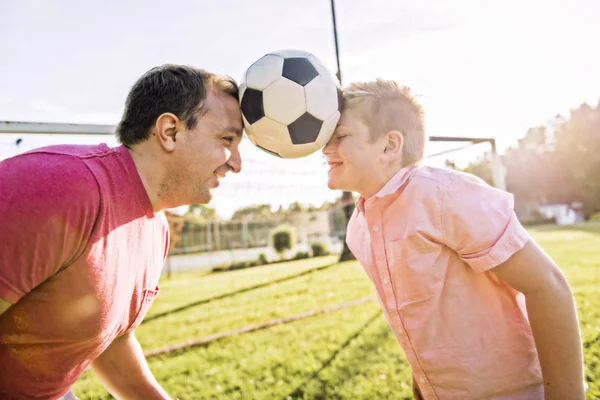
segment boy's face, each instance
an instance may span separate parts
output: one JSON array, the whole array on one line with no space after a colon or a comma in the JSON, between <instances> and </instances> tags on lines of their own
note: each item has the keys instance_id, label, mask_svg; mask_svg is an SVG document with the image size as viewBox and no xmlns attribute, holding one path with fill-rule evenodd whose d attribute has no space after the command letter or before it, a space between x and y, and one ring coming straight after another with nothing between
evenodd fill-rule
<instances>
[{"instance_id":1,"label":"boy's face","mask_svg":"<svg viewBox=\"0 0 600 400\"><path fill-rule=\"evenodd\" d=\"M329 167L328 176L328 187L333 190L354 191L367 198L375 194L382 186L380 155L385 147L385 139L381 138L371 142L367 125L358 117L358 113L352 109L344 109L338 124L330 140L321 152L326 156Z\"/></svg>"}]
</instances>

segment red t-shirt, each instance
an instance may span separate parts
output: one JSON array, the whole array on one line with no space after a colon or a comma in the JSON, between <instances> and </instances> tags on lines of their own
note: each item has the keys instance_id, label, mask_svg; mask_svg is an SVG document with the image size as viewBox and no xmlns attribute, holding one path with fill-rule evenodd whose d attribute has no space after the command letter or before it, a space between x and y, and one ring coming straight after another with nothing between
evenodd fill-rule
<instances>
[{"instance_id":1,"label":"red t-shirt","mask_svg":"<svg viewBox=\"0 0 600 400\"><path fill-rule=\"evenodd\" d=\"M123 146L111 148L103 144L92 146L53 146L39 149L0 162L0 297L14 304L0 318L0 399L55 399L65 394L81 375L85 368L109 346L114 339L131 331L139 325L158 292L158 282L168 247L168 225L163 212L155 213L128 150Z\"/></svg>"}]
</instances>

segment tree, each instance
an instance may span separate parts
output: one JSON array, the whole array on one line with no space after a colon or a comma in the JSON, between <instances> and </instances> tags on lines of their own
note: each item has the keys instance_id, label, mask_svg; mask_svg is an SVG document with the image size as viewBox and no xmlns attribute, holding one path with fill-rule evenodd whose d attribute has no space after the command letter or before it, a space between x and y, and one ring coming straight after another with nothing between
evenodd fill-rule
<instances>
[{"instance_id":1,"label":"tree","mask_svg":"<svg viewBox=\"0 0 600 400\"><path fill-rule=\"evenodd\" d=\"M293 202L288 206L287 211L288 213L292 213L305 211L306 207L300 203L298 202Z\"/></svg>"},{"instance_id":2,"label":"tree","mask_svg":"<svg viewBox=\"0 0 600 400\"><path fill-rule=\"evenodd\" d=\"M509 148L502 157L506 172L507 189L514 194L517 208L525 209L536 208L541 204L567 204L582 203L584 216L588 218L595 212L600 211L600 180L598 176L600 169L600 105L595 108L583 103L581 106L571 111L569 119L557 114L546 126L540 126L529 129L516 147ZM465 171L475 174L488 181L491 170L488 165L490 160L486 157L468 165Z\"/></svg>"},{"instance_id":3,"label":"tree","mask_svg":"<svg viewBox=\"0 0 600 400\"><path fill-rule=\"evenodd\" d=\"M595 109L584 103L579 107L571 111L569 119L557 127L556 134L556 144L557 160L570 175L571 180L582 200L584 217L588 218L594 213L600 211L600 180L597 175L600 170L600 104Z\"/></svg>"},{"instance_id":4,"label":"tree","mask_svg":"<svg viewBox=\"0 0 600 400\"><path fill-rule=\"evenodd\" d=\"M263 220L267 219L273 215L271 211L271 206L268 204L260 204L242 208L236 211L233 215L231 219L233 220L246 218L256 220Z\"/></svg>"},{"instance_id":5,"label":"tree","mask_svg":"<svg viewBox=\"0 0 600 400\"><path fill-rule=\"evenodd\" d=\"M193 217L196 219L203 221L209 220L213 220L217 219L216 211L214 208L207 206L203 204L193 204L188 207L188 211L184 214L187 216Z\"/></svg>"},{"instance_id":6,"label":"tree","mask_svg":"<svg viewBox=\"0 0 600 400\"><path fill-rule=\"evenodd\" d=\"M342 202L345 216L346 220L346 231L347 229L347 225L353 213L354 209L353 195L352 192L344 191L342 195ZM352 253L348 246L344 235L343 246L343 250L338 261L342 262L343 261L356 260L355 256Z\"/></svg>"},{"instance_id":7,"label":"tree","mask_svg":"<svg viewBox=\"0 0 600 400\"><path fill-rule=\"evenodd\" d=\"M170 278L172 273L171 266L171 261L170 254L173 249L180 246L181 236L182 231L184 226L184 220L179 216L171 213L165 210L165 213L169 227L169 253L166 260L166 266L167 278Z\"/></svg>"},{"instance_id":8,"label":"tree","mask_svg":"<svg viewBox=\"0 0 600 400\"><path fill-rule=\"evenodd\" d=\"M494 184L493 173L493 162L491 157L491 153L485 153L484 157L478 159L474 162L469 163L464 170L464 172L470 173L479 177L492 186Z\"/></svg>"}]
</instances>

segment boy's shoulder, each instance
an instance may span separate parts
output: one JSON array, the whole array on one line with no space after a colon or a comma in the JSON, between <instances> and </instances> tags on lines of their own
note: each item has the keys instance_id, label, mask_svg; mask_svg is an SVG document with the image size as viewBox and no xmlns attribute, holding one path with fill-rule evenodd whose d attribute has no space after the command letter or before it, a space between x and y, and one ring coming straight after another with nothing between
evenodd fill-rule
<instances>
[{"instance_id":1,"label":"boy's shoulder","mask_svg":"<svg viewBox=\"0 0 600 400\"><path fill-rule=\"evenodd\" d=\"M446 188L457 182L464 182L482 184L488 184L480 178L472 174L451 169L426 166L416 167L410 177L412 183L427 184L438 186L442 188Z\"/></svg>"},{"instance_id":2,"label":"boy's shoulder","mask_svg":"<svg viewBox=\"0 0 600 400\"><path fill-rule=\"evenodd\" d=\"M444 193L448 191L464 185L479 185L490 186L480 178L472 174L445 168L424 166L414 168L408 180L408 187L414 191L421 192L424 194L436 192L437 193Z\"/></svg>"}]
</instances>

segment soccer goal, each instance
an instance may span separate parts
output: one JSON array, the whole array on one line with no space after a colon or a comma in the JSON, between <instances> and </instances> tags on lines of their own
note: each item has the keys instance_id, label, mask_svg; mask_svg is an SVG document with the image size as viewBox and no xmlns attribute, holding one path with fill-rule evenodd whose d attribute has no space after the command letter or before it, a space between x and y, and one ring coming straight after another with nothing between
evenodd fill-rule
<instances>
[{"instance_id":1,"label":"soccer goal","mask_svg":"<svg viewBox=\"0 0 600 400\"><path fill-rule=\"evenodd\" d=\"M170 255L176 256L169 267L176 271L191 269L200 266L205 268L273 261L283 258L299 258L319 252L342 253L346 221L341 193L327 189L327 168L324 156L319 152L300 159L280 159L264 153L245 139L240 147L244 157L242 174L228 176L214 195L213 201L206 207L198 206L180 213L168 213L173 237ZM105 125L20 122L5 122L0 123L0 159L12 156L31 149L52 144L79 143L117 145L114 135L115 126ZM485 158L492 171L494 187L505 190L504 172L494 138L431 136L425 163L461 169L458 165ZM276 253L272 233L290 226L294 233L294 244L283 254Z\"/></svg>"},{"instance_id":2,"label":"soccer goal","mask_svg":"<svg viewBox=\"0 0 600 400\"><path fill-rule=\"evenodd\" d=\"M483 157L488 157L493 181L493 186L502 190L506 190L505 173L501 158L497 151L496 142L495 138L471 137L458 137L436 136L430 136L428 140L434 144L444 144L444 147L458 143L462 144L459 146L452 146L449 148L434 148L434 151L426 155L427 160L439 158L453 153L456 155L466 149L470 149L477 145L484 144L490 145L487 149L477 149L476 153L471 152L466 158L472 161L473 157L482 158L481 150L485 151ZM448 162L446 166L450 163L453 167L454 162Z\"/></svg>"}]
</instances>

